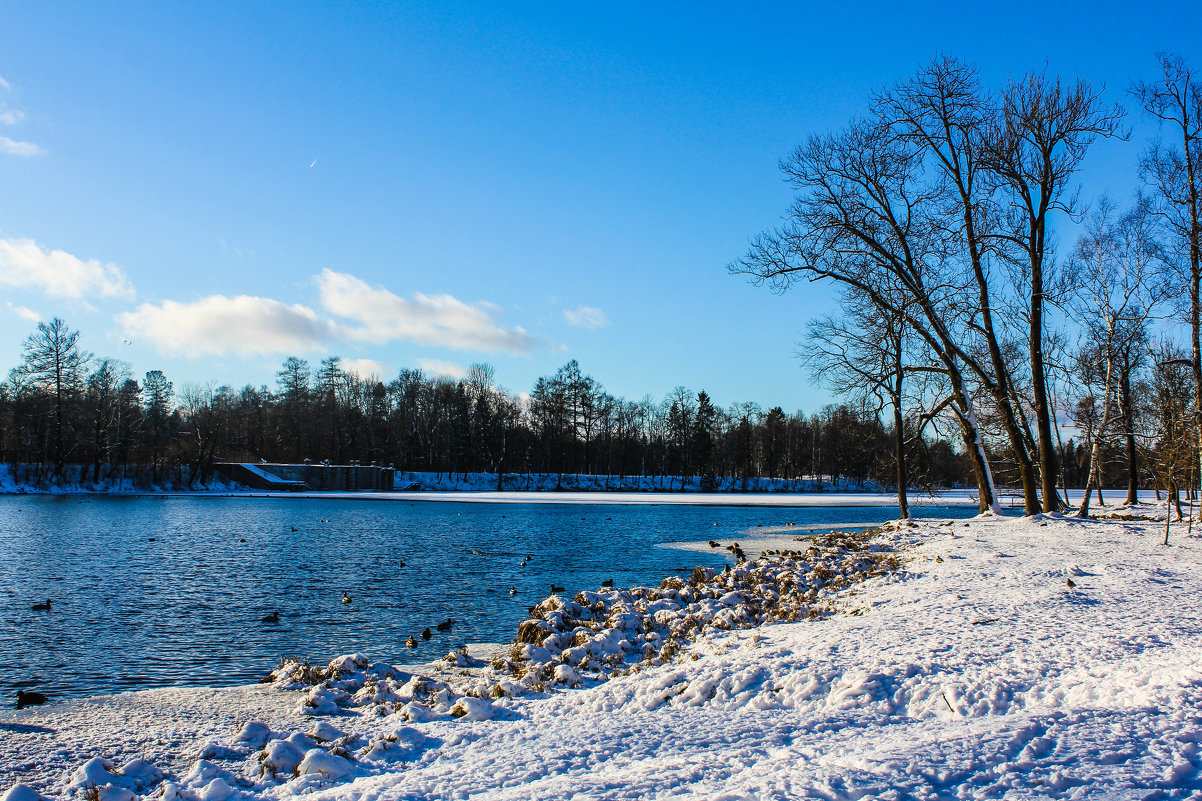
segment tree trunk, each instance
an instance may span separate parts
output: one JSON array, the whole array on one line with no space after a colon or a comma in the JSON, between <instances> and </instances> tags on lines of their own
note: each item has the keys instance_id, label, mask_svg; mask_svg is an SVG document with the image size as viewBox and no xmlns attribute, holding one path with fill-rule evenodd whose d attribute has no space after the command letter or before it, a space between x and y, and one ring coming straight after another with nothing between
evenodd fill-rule
<instances>
[{"instance_id":1,"label":"tree trunk","mask_svg":"<svg viewBox=\"0 0 1202 801\"><path fill-rule=\"evenodd\" d=\"M895 349L895 381L892 401L895 432L895 454L897 470L896 476L899 511L899 518L907 521L910 517L907 494L908 474L905 451L905 439L904 422L902 412L903 386L904 374L902 369L900 349Z\"/></svg>"},{"instance_id":2,"label":"tree trunk","mask_svg":"<svg viewBox=\"0 0 1202 801\"><path fill-rule=\"evenodd\" d=\"M1032 259L1029 348L1032 374L1032 387L1038 439L1038 452L1042 493L1043 509L1045 513L1060 511L1060 501L1056 486L1056 457L1053 445L1051 420L1046 383L1046 371L1042 346L1043 312L1042 244ZM1033 236L1032 241L1042 241Z\"/></svg>"},{"instance_id":3,"label":"tree trunk","mask_svg":"<svg viewBox=\"0 0 1202 801\"><path fill-rule=\"evenodd\" d=\"M1202 472L1202 299L1199 294L1202 289L1202 265L1200 261L1199 248L1202 244L1198 240L1202 234L1199 230L1199 224L1195 212L1193 223L1193 240L1190 244L1191 250L1191 310L1190 314L1193 376L1195 407L1194 411L1196 442L1196 462ZM1178 511L1180 520L1180 505L1178 501Z\"/></svg>"},{"instance_id":4,"label":"tree trunk","mask_svg":"<svg viewBox=\"0 0 1202 801\"><path fill-rule=\"evenodd\" d=\"M1134 415L1130 376L1131 369L1129 348L1124 354L1121 370L1120 381L1120 400L1122 407L1123 422L1126 444L1126 455L1128 478L1128 488L1126 504L1133 505L1138 503L1138 459L1134 429Z\"/></svg>"}]
</instances>

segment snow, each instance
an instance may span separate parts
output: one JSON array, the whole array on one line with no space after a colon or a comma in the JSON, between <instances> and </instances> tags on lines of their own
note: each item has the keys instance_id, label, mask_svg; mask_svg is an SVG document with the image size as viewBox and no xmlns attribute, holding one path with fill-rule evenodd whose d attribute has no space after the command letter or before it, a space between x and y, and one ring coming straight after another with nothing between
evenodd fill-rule
<instances>
[{"instance_id":1,"label":"snow","mask_svg":"<svg viewBox=\"0 0 1202 801\"><path fill-rule=\"evenodd\" d=\"M1192 606L1202 589L1202 539L1175 522L1164 547L1164 508L1117 509L1134 520L1085 520L1056 516L931 520L816 538L806 551L767 555L723 573L701 570L689 579L669 578L658 588L611 588L543 600L517 634L520 643L485 661L474 652L454 653L433 672L402 671L353 654L321 667L286 662L268 684L227 690L158 690L70 702L0 715L0 784L8 801L79 797L94 786L103 801L285 799L301 794L332 801L397 801L401 799L884 798L1014 797L1183 798L1202 792L1202 623Z\"/></svg>"},{"instance_id":2,"label":"snow","mask_svg":"<svg viewBox=\"0 0 1202 801\"><path fill-rule=\"evenodd\" d=\"M137 495L156 494L179 494L184 491L190 494L226 494L244 491L243 485L224 481L218 475L211 475L206 482L196 482L188 489L190 468L182 465L177 473L166 470L156 485L150 487L146 481L147 468L133 469L128 477L106 475L98 481L92 482L90 465L68 464L63 471L64 477L49 484L44 475L45 469L34 465L22 464L15 466L11 464L0 464L0 494L38 494L71 495L100 493ZM21 474L26 476L39 475L41 480L18 479ZM138 473L143 481L135 481L133 473Z\"/></svg>"}]
</instances>

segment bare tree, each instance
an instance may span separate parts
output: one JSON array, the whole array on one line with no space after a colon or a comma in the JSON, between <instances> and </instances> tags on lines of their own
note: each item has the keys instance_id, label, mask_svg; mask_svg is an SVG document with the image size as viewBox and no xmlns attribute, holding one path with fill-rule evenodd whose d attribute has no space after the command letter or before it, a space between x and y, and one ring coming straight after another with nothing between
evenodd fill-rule
<instances>
[{"instance_id":1,"label":"bare tree","mask_svg":"<svg viewBox=\"0 0 1202 801\"><path fill-rule=\"evenodd\" d=\"M1185 352L1172 343L1162 340L1153 349L1154 371L1152 375L1151 390L1153 414L1156 419L1156 437L1151 465L1158 484L1166 487L1168 504L1176 506L1178 520L1183 519L1179 491L1190 472L1194 456L1188 435L1191 425L1189 409L1195 401L1190 372L1191 363ZM1166 545L1169 531L1166 525Z\"/></svg>"},{"instance_id":2,"label":"bare tree","mask_svg":"<svg viewBox=\"0 0 1202 801\"><path fill-rule=\"evenodd\" d=\"M1086 343L1081 361L1087 367L1081 372L1082 384L1099 405L1095 433L1092 437L1089 471L1077 516L1087 518L1090 504L1090 487L1099 482L1104 434L1113 424L1112 415L1124 357L1145 331L1147 321L1160 297L1151 280L1157 273L1161 260L1158 246L1153 237L1147 205L1141 202L1121 218L1112 200L1102 197L1074 253L1073 268L1080 289L1071 307L1085 332Z\"/></svg>"},{"instance_id":3,"label":"bare tree","mask_svg":"<svg viewBox=\"0 0 1202 801\"><path fill-rule=\"evenodd\" d=\"M1158 56L1162 74L1156 82L1133 84L1131 91L1146 112L1159 121L1168 137L1152 142L1141 160L1141 174L1157 196L1156 211L1168 235L1167 243L1181 259L1178 272L1189 288L1184 311L1190 330L1191 372L1195 399L1202 398L1202 85L1193 80L1191 70L1182 57L1163 53ZM1202 477L1202 402L1197 402L1193 411L1195 458Z\"/></svg>"},{"instance_id":4,"label":"bare tree","mask_svg":"<svg viewBox=\"0 0 1202 801\"><path fill-rule=\"evenodd\" d=\"M896 487L900 519L909 519L908 493L909 475L906 454L905 398L906 376L910 372L929 368L907 364L907 351L910 337L902 316L887 309L881 309L858 292L845 292L842 317L828 316L811 321L808 326L807 348L802 354L803 361L811 368L813 377L839 395L858 395L866 402L870 397L875 399L878 414L888 405L892 414Z\"/></svg>"},{"instance_id":5,"label":"bare tree","mask_svg":"<svg viewBox=\"0 0 1202 801\"><path fill-rule=\"evenodd\" d=\"M1057 213L1072 215L1077 211L1077 199L1069 185L1091 143L1098 137L1121 136L1122 108L1103 104L1100 92L1081 79L1070 87L1043 74L1031 74L1002 90L1000 119L987 140L985 162L991 174L991 180L1007 208L1007 227L998 229L996 235L1005 246L1025 285L1032 403L1038 437L1038 451L1044 512L1059 511L1060 501L1056 488L1057 468L1044 351L1048 294L1054 283L1050 218Z\"/></svg>"},{"instance_id":6,"label":"bare tree","mask_svg":"<svg viewBox=\"0 0 1202 801\"><path fill-rule=\"evenodd\" d=\"M73 419L72 408L82 395L86 371L92 355L78 346L79 332L69 328L61 318L56 317L48 322L39 322L35 332L26 339L23 349L23 359L18 371L23 374L31 386L42 391L49 397L54 424L52 478L61 477L63 468L74 446L68 447L68 429Z\"/></svg>"},{"instance_id":7,"label":"bare tree","mask_svg":"<svg viewBox=\"0 0 1202 801\"><path fill-rule=\"evenodd\" d=\"M198 481L203 483L212 467L225 418L224 412L229 405L231 390L225 386L217 388L210 382L205 384L189 383L185 385L181 399L184 412L190 427L190 438L193 449L188 481L189 487Z\"/></svg>"},{"instance_id":8,"label":"bare tree","mask_svg":"<svg viewBox=\"0 0 1202 801\"><path fill-rule=\"evenodd\" d=\"M857 290L879 307L898 314L939 359L952 389L947 406L955 412L978 485L981 511L1001 512L977 415L977 403L964 366L973 356L961 345L964 322L959 302L966 290L963 280L947 269L946 231L939 213L942 191L922 179L922 146L897 136L875 120L856 120L838 134L812 137L781 165L799 195L782 226L753 238L748 254L728 267L731 272L744 274L781 292L800 279L828 279ZM895 298L904 297L911 305L900 307Z\"/></svg>"},{"instance_id":9,"label":"bare tree","mask_svg":"<svg viewBox=\"0 0 1202 801\"><path fill-rule=\"evenodd\" d=\"M1029 432L1018 403L1008 360L994 316L997 300L991 280L991 266L998 253L992 230L1002 222L991 190L985 157L988 152L987 138L997 126L998 105L981 90L976 68L949 56L939 56L910 79L882 93L875 101L874 111L899 136L924 147L924 164L936 176L943 201L941 212L948 235L948 255L960 261L970 277L963 302L972 307L971 332L980 338L985 355L964 361L991 398L1000 422L1008 438L1019 470L1026 512L1034 515L1040 508Z\"/></svg>"},{"instance_id":10,"label":"bare tree","mask_svg":"<svg viewBox=\"0 0 1202 801\"><path fill-rule=\"evenodd\" d=\"M87 378L87 402L92 432L92 482L100 482L102 465L107 461L111 464L112 450L120 443L121 431L121 389L131 378L129 364L106 357L99 360L96 367Z\"/></svg>"}]
</instances>

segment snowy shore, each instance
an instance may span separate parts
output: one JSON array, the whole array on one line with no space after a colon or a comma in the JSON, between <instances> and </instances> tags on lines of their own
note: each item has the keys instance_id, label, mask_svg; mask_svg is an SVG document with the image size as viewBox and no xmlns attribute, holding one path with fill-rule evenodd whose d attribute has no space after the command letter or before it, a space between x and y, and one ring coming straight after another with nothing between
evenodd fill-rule
<instances>
[{"instance_id":1,"label":"snowy shore","mask_svg":"<svg viewBox=\"0 0 1202 801\"><path fill-rule=\"evenodd\" d=\"M1175 522L1164 547L1164 509L1115 510L1134 519L1093 520L1053 517L922 521L918 525L824 538L805 552L763 557L722 574L702 573L652 589L607 589L544 601L518 633L522 642L491 664L457 655L432 676L349 657L314 670L287 664L270 684L229 690L160 690L72 702L0 714L0 785L7 801L96 796L102 801L272 799L304 794L339 801L414 799L707 798L1188 797L1202 790L1202 625L1193 603L1202 590L1202 539Z\"/></svg>"}]
</instances>

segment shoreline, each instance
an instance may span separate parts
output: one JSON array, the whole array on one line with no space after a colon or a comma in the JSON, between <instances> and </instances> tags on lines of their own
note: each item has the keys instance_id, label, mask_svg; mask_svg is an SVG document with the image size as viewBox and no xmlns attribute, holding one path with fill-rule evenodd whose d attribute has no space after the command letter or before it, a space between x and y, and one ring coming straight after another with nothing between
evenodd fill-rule
<instances>
[{"instance_id":1,"label":"shoreline","mask_svg":"<svg viewBox=\"0 0 1202 801\"><path fill-rule=\"evenodd\" d=\"M709 506L781 508L897 507L896 494L885 492L712 492L609 491L599 490L557 491L553 490L519 491L446 490L442 491L329 491L283 492L223 489L186 491L170 490L97 490L76 488L28 489L9 489L0 487L0 497L227 498L241 499L348 500L367 501L526 504L653 506ZM937 495L914 492L908 498L910 506L919 509L931 507L977 505L977 499L972 490L949 490ZM1091 514L1104 513L1117 507L1125 508L1126 489L1103 490L1106 506L1092 505ZM1067 502L1074 507L1080 502L1083 491L1070 489ZM1003 512L1021 512L1020 505L1003 505ZM1141 504L1164 503L1147 499L1153 491L1145 490Z\"/></svg>"},{"instance_id":2,"label":"shoreline","mask_svg":"<svg viewBox=\"0 0 1202 801\"><path fill-rule=\"evenodd\" d=\"M752 493L557 491L484 491L468 490L446 491L399 491L387 492L365 491L343 492L336 491L280 492L253 490L216 490L172 491L50 489L46 490L0 490L0 496L19 497L75 497L222 498L311 500L315 499L404 502L447 502L470 503L650 506L671 505L758 507L896 507L896 494L864 492ZM913 495L910 500L912 506L920 507L976 504L976 500L965 491L950 491L945 495Z\"/></svg>"},{"instance_id":3,"label":"shoreline","mask_svg":"<svg viewBox=\"0 0 1202 801\"><path fill-rule=\"evenodd\" d=\"M220 690L150 690L0 714L0 731L15 724L70 731L68 744L21 754L18 741L52 735L6 733L0 740L4 782L49 759L37 791L69 799L85 785L50 775L81 776L78 759L97 755L117 762L92 764L85 778L109 782L103 801L149 797L212 801L233 792L257 800L315 791L330 801L378 801L404 787L406 798L553 799L575 792L598 798L641 798L676 790L690 797L771 798L879 794L891 788L911 798L1063 792L1077 796L1184 797L1202 787L1196 743L1202 739L1202 674L1195 662L1202 645L1202 624L1183 601L1202 588L1202 541L1174 522L1169 548L1163 547L1164 506L1129 510L1158 520L1078 520L1058 515L890 525L863 546L897 548L898 567L832 591L830 612L817 619L709 629L666 660L604 681L486 698L457 695L480 681L447 666L459 683L439 705L380 708L375 700L400 691L404 671L389 679L365 662L346 662L356 702L326 707L331 714L298 714L285 708L300 696L285 683ZM255 763L260 735L305 742L313 763L345 752L349 773L256 779L243 772ZM135 752L172 774L134 788L119 761ZM94 712L112 698L109 721L126 709L141 708L123 730L130 739L118 749ZM334 725L340 737L325 741L298 732L318 732L323 721ZM337 698L308 691L318 705ZM744 594L727 603L758 603ZM244 724L262 717L263 731Z\"/></svg>"}]
</instances>

